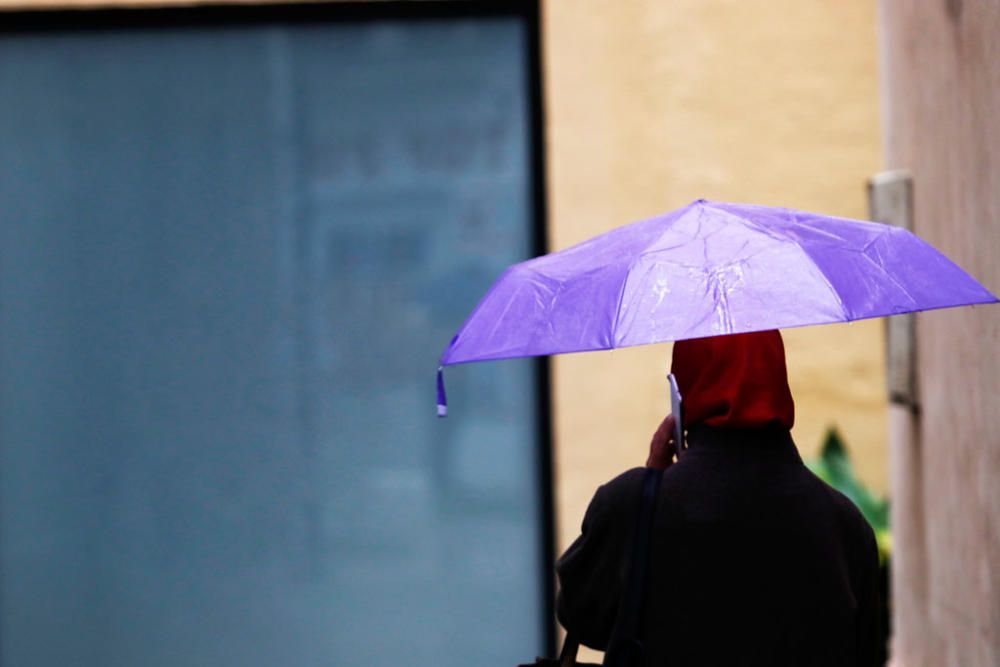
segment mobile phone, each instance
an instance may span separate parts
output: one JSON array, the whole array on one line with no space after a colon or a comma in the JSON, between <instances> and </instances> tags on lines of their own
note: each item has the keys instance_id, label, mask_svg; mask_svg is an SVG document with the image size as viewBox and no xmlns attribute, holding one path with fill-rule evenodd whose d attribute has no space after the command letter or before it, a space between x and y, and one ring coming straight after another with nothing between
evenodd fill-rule
<instances>
[{"instance_id":1,"label":"mobile phone","mask_svg":"<svg viewBox=\"0 0 1000 667\"><path fill-rule=\"evenodd\" d=\"M674 435L678 461L684 447L684 431L682 421L682 398L674 374L671 373L667 375L670 388L671 411L675 419L675 431Z\"/></svg>"}]
</instances>

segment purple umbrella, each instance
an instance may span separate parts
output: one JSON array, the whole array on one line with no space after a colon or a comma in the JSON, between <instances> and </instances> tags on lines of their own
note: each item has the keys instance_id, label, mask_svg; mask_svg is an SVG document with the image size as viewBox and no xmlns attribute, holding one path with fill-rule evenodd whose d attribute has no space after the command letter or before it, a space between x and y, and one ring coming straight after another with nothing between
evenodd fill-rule
<instances>
[{"instance_id":1,"label":"purple umbrella","mask_svg":"<svg viewBox=\"0 0 1000 667\"><path fill-rule=\"evenodd\" d=\"M882 224L820 215L791 209L698 200L682 209L615 229L567 249L513 265L502 274L456 334L441 357L441 366L488 360L617 348L709 336L841 322L940 308L999 301L987 289L934 248L906 230ZM441 367L438 372L438 414L447 413Z\"/></svg>"}]
</instances>

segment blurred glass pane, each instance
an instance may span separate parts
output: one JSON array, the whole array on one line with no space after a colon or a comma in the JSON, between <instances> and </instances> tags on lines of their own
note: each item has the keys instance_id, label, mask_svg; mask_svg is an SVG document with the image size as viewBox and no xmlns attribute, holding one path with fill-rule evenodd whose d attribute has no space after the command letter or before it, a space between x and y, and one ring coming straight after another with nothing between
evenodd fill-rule
<instances>
[{"instance_id":1,"label":"blurred glass pane","mask_svg":"<svg viewBox=\"0 0 1000 667\"><path fill-rule=\"evenodd\" d=\"M18 34L0 40L0 248L0 646L3 665L60 666L511 664L543 650L536 415L538 391L529 361L449 370L453 416L442 423L433 414L436 356L502 268L529 255L531 244L529 132L524 27L516 18L464 19Z\"/></svg>"}]
</instances>

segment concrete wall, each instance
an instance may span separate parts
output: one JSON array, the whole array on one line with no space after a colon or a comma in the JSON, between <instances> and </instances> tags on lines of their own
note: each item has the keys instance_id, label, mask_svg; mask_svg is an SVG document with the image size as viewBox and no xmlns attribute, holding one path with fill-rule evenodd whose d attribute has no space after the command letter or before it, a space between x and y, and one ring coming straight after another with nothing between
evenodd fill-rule
<instances>
[{"instance_id":1,"label":"concrete wall","mask_svg":"<svg viewBox=\"0 0 1000 667\"><path fill-rule=\"evenodd\" d=\"M1000 358L996 353L1000 337L1000 306L984 306L920 314L917 319L917 354L922 412L915 418L894 406L891 417L893 516L896 544L893 583L896 634L892 645L896 664L908 667L994 667L1000 664L1000 471ZM914 229L996 292L1000 292L1000 50L1000 6L992 0L958 0L912 3L882 0L880 27L886 163L891 168L908 168L914 176Z\"/></svg>"},{"instance_id":2,"label":"concrete wall","mask_svg":"<svg viewBox=\"0 0 1000 667\"><path fill-rule=\"evenodd\" d=\"M543 39L548 128L551 249L559 249L616 226L681 206L699 197L790 206L850 217L866 217L865 181L881 164L878 135L876 9L871 1L726 0L579 0L543 3ZM554 361L558 527L560 547L577 535L582 514L596 486L628 467L642 464L652 431L669 407L664 377L671 357L669 345L561 357ZM883 323L869 322L786 331L788 362L797 408L796 440L805 456L814 454L828 425L837 424L857 457L862 477L879 491L887 490Z\"/></svg>"}]
</instances>

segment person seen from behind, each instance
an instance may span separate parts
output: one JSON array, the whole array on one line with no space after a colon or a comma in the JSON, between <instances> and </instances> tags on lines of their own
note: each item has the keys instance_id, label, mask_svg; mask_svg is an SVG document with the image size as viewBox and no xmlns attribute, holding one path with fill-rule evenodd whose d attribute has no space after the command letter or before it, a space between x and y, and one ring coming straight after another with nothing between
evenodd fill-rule
<instances>
[{"instance_id":1,"label":"person seen from behind","mask_svg":"<svg viewBox=\"0 0 1000 667\"><path fill-rule=\"evenodd\" d=\"M879 653L879 563L874 533L854 503L813 475L803 463L789 432L794 422L794 404L788 384L783 344L777 330L676 342L671 366L683 398L682 415L688 445L675 463L674 416L668 416L653 435L647 466L663 470L652 527L641 628L645 665L660 667L812 667L875 667ZM580 536L557 561L559 622L584 645L605 651L618 616L644 469L635 467L600 487L587 508Z\"/></svg>"}]
</instances>

